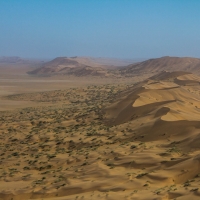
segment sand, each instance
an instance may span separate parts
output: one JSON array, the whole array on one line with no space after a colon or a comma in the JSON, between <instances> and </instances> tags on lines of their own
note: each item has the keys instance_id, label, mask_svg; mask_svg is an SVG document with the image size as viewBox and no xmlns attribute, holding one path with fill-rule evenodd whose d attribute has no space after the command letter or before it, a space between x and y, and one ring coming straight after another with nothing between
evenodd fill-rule
<instances>
[{"instance_id":1,"label":"sand","mask_svg":"<svg viewBox=\"0 0 200 200\"><path fill-rule=\"evenodd\" d=\"M5 200L45 199L49 200L80 199L132 199L137 200L166 199L199 199L200 173L200 151L199 147L200 141L200 98L198 77L181 73L169 74L164 73L145 80L141 77L118 79L79 78L58 76L50 77L35 77L29 76L22 70L16 74L5 73L5 69L1 74L0 81L0 199Z\"/></svg>"}]
</instances>

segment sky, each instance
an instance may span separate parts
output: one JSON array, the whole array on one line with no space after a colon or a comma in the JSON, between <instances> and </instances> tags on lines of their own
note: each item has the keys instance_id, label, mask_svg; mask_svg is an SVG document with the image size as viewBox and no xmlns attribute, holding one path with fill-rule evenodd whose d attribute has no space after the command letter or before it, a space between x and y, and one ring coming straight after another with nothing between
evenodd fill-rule
<instances>
[{"instance_id":1,"label":"sky","mask_svg":"<svg viewBox=\"0 0 200 200\"><path fill-rule=\"evenodd\" d=\"M0 56L19 56L25 58L54 58L60 56L64 56L68 57L75 56L107 57L118 58L127 58L131 59L140 58L155 58L165 56L196 57L200 58L200 0L98 0L0 0Z\"/></svg>"}]
</instances>

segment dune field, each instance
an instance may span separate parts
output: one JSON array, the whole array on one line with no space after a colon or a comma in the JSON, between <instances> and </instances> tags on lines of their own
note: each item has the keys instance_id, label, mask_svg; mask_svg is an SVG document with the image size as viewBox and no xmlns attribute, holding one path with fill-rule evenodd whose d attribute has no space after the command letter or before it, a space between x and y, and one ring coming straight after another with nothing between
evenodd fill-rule
<instances>
[{"instance_id":1,"label":"dune field","mask_svg":"<svg viewBox=\"0 0 200 200\"><path fill-rule=\"evenodd\" d=\"M181 71L160 71L139 76L119 76L101 77L97 76L81 77L56 75L52 76L31 76L27 74L33 68L14 68L13 75L6 67L1 67L0 84L0 200L18 200L35 199L39 200L90 199L130 199L137 200L200 199L200 77L190 72Z\"/></svg>"}]
</instances>

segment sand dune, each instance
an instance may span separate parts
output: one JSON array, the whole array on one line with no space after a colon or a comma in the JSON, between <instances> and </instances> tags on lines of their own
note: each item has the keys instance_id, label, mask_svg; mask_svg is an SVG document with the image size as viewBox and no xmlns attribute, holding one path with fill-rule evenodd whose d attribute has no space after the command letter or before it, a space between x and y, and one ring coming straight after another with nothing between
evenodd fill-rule
<instances>
[{"instance_id":1,"label":"sand dune","mask_svg":"<svg viewBox=\"0 0 200 200\"><path fill-rule=\"evenodd\" d=\"M192 121L197 120L198 122L199 118L200 98L198 90L193 88L192 84L190 89L184 86L188 81L199 85L200 81L199 77L183 72L162 72L155 76L151 77L146 81L143 82L142 85L137 85L130 89L129 93L125 99L120 100L105 111L111 115L116 116L116 120L120 122L121 118L123 123L126 118L129 120L136 115L142 115L144 110L146 113L144 114L152 114L152 111L160 110L164 107L170 110L161 117L162 120L190 120ZM179 81L176 80L181 80L181 84Z\"/></svg>"},{"instance_id":2,"label":"sand dune","mask_svg":"<svg viewBox=\"0 0 200 200\"><path fill-rule=\"evenodd\" d=\"M188 194L184 188L190 186L192 181L197 184L195 188L189 191L198 191L198 174L200 173L199 156L199 149L198 147L200 140L199 132L200 128L200 108L199 77L195 75L183 72L161 72L161 73L148 79L140 84L127 89L126 94L122 99L122 93L118 95L115 102L113 103L104 110L105 118L105 123L116 126L131 127L133 135L126 132L129 136L129 141L139 140L146 144L157 141L159 144L157 148L169 148L166 152L158 154L166 161L162 161L160 166L158 161L154 160L156 157L151 158L152 154L145 160L155 164L151 173L147 172L144 176L143 180L147 180L153 184L157 181L165 186L161 187L162 189L156 191L160 194L164 193L160 199L171 199L175 198L186 199L190 197L196 199L200 198L198 192L193 196L192 194ZM181 192L174 192L169 190L164 190L170 185L174 187ZM142 167L150 169L152 165L145 165ZM168 159L173 155L174 157L170 161ZM140 157L145 159L145 154ZM187 85L188 81L193 84ZM185 81L180 83L177 80ZM142 199L141 195L138 199ZM156 163L158 164L156 168Z\"/></svg>"}]
</instances>

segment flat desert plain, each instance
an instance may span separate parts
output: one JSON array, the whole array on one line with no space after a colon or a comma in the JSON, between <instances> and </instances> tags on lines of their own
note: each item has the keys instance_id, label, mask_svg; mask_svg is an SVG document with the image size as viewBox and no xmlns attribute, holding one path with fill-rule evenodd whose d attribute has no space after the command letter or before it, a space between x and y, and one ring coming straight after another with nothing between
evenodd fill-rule
<instances>
[{"instance_id":1,"label":"flat desert plain","mask_svg":"<svg viewBox=\"0 0 200 200\"><path fill-rule=\"evenodd\" d=\"M54 76L50 77L30 76L26 73L29 69L23 66L1 66L0 81L0 200L18 200L35 199L39 200L106 199L160 200L177 199L200 199L200 78L188 72L162 72L150 77L141 76L124 78L78 77L68 76Z\"/></svg>"}]
</instances>

